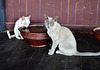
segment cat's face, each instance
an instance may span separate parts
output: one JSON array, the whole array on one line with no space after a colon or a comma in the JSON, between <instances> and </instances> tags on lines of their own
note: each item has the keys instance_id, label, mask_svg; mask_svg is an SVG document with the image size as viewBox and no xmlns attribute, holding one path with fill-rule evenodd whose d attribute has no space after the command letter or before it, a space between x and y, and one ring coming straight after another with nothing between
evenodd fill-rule
<instances>
[{"instance_id":1,"label":"cat's face","mask_svg":"<svg viewBox=\"0 0 100 70\"><path fill-rule=\"evenodd\" d=\"M26 17L22 16L22 26L28 27L30 23L30 18L31 16Z\"/></svg>"},{"instance_id":2,"label":"cat's face","mask_svg":"<svg viewBox=\"0 0 100 70\"><path fill-rule=\"evenodd\" d=\"M55 26L55 22L57 22L57 20L58 16L52 17L54 18L47 16L45 13L44 17L45 15L45 25L47 29L53 28Z\"/></svg>"}]
</instances>

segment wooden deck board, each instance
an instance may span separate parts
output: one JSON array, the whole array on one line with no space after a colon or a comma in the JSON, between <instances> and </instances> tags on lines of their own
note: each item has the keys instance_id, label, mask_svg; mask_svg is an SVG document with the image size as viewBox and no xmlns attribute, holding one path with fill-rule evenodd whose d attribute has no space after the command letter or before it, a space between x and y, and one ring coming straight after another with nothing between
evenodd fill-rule
<instances>
[{"instance_id":1,"label":"wooden deck board","mask_svg":"<svg viewBox=\"0 0 100 70\"><path fill-rule=\"evenodd\" d=\"M67 56L55 54L51 56L47 54L50 47L49 45L41 48L37 48L29 46L25 40L18 40L15 38L14 38L10 40L8 38L6 34L7 33L0 33L0 70L99 70L100 68L100 56L90 57L73 56ZM94 52L100 51L100 44L96 38L91 34L86 34L76 33L74 34L78 45L77 44L77 49L81 52L91 51Z\"/></svg>"}]
</instances>

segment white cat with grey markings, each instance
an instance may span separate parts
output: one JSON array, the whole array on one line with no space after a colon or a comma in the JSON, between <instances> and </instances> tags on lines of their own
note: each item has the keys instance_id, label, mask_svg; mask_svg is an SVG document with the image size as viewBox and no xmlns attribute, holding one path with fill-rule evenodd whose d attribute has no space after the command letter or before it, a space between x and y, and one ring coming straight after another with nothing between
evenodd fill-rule
<instances>
[{"instance_id":1,"label":"white cat with grey markings","mask_svg":"<svg viewBox=\"0 0 100 70\"><path fill-rule=\"evenodd\" d=\"M19 30L17 30L21 27L28 27L30 23L30 19L31 15L30 15L26 17L23 16L16 21L14 29L14 35L10 35L10 33L11 32L7 31L7 34L9 38L10 39L14 37L16 37L18 39L24 39L21 35Z\"/></svg>"},{"instance_id":2,"label":"white cat with grey markings","mask_svg":"<svg viewBox=\"0 0 100 70\"><path fill-rule=\"evenodd\" d=\"M49 55L53 55L57 46L58 46L59 50L56 51L56 54L60 54L68 56L74 56L72 55L81 56L96 56L100 55L100 52L94 53L89 52L81 53L77 51L77 46L76 48L77 44L75 38L73 34L69 28L61 26L57 21L58 16L57 18L57 16L53 17L54 18L47 16L45 13L44 17L45 15L45 27L47 28L47 32L49 36L50 36L52 40L52 44L51 48L48 53Z\"/></svg>"}]
</instances>

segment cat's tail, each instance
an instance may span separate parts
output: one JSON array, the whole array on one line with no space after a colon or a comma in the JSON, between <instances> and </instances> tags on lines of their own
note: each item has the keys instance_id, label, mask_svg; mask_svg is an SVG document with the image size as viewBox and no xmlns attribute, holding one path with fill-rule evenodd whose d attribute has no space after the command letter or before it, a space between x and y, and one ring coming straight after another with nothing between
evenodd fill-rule
<instances>
[{"instance_id":1,"label":"cat's tail","mask_svg":"<svg viewBox=\"0 0 100 70\"><path fill-rule=\"evenodd\" d=\"M9 39L10 39L15 37L15 33L14 35L10 35L10 31L7 30L7 34Z\"/></svg>"},{"instance_id":2,"label":"cat's tail","mask_svg":"<svg viewBox=\"0 0 100 70\"><path fill-rule=\"evenodd\" d=\"M99 56L100 54L100 52L92 52L94 53L90 52L78 52L74 55L77 56Z\"/></svg>"}]
</instances>

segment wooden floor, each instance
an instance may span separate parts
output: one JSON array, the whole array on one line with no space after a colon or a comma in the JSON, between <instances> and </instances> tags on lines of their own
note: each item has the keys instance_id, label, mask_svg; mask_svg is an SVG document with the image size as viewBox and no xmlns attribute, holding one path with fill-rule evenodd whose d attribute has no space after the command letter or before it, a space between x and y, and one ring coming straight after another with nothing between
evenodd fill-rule
<instances>
[{"instance_id":1,"label":"wooden floor","mask_svg":"<svg viewBox=\"0 0 100 70\"><path fill-rule=\"evenodd\" d=\"M18 40L15 38L14 38L10 40L8 38L6 34L7 33L0 33L0 70L100 70L100 56L94 56L88 57L90 56L85 57L79 56L68 56L53 54L55 55L50 56L47 54L50 47L49 45L42 48L34 48L28 45L25 40ZM91 52L95 52L100 51L100 44L96 38L95 40L95 37L91 34L84 34L76 33L74 34L78 44L77 47L78 45L78 51L83 52L89 51Z\"/></svg>"}]
</instances>

